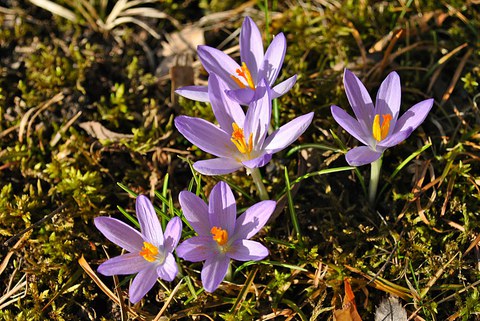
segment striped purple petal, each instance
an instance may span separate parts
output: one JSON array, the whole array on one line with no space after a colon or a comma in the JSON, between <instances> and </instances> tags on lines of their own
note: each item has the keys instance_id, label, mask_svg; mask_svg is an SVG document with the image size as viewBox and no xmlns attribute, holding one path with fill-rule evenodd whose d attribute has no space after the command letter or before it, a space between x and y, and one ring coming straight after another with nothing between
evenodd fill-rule
<instances>
[{"instance_id":1,"label":"striped purple petal","mask_svg":"<svg viewBox=\"0 0 480 321\"><path fill-rule=\"evenodd\" d=\"M213 187L210 193L209 200L209 212L210 224L212 227L216 227L221 228L227 231L228 235L232 235L234 231L235 227L236 217L236 203L235 198L231 189L226 182L221 181Z\"/></svg>"},{"instance_id":2,"label":"striped purple petal","mask_svg":"<svg viewBox=\"0 0 480 321\"><path fill-rule=\"evenodd\" d=\"M151 266L153 262L148 262L141 256L137 253L127 253L107 260L98 267L97 271L102 274L107 276L118 275L125 275L134 274Z\"/></svg>"},{"instance_id":3,"label":"striped purple petal","mask_svg":"<svg viewBox=\"0 0 480 321\"><path fill-rule=\"evenodd\" d=\"M139 223L141 228L142 234L146 241L158 247L164 245L164 240L162 228L157 215L151 202L146 196L142 195L138 195L136 202L136 212Z\"/></svg>"},{"instance_id":4,"label":"striped purple petal","mask_svg":"<svg viewBox=\"0 0 480 321\"><path fill-rule=\"evenodd\" d=\"M227 254L231 258L240 261L256 261L261 260L267 256L268 256L268 250L265 246L258 242L250 240L239 240L231 245Z\"/></svg>"},{"instance_id":5,"label":"striped purple petal","mask_svg":"<svg viewBox=\"0 0 480 321\"><path fill-rule=\"evenodd\" d=\"M245 18L241 29L239 41L240 49L241 60L246 64L251 74L254 83L258 82L258 72L262 66L264 58L263 43L262 37L260 32L258 28L251 18L247 16Z\"/></svg>"},{"instance_id":6,"label":"striped purple petal","mask_svg":"<svg viewBox=\"0 0 480 321\"><path fill-rule=\"evenodd\" d=\"M210 231L211 227L209 221L208 206L202 199L196 195L188 191L182 191L179 195L179 202L184 215L187 220L196 232L200 235L210 235Z\"/></svg>"},{"instance_id":7,"label":"striped purple petal","mask_svg":"<svg viewBox=\"0 0 480 321\"><path fill-rule=\"evenodd\" d=\"M130 226L120 220L108 217L98 217L94 219L94 224L106 238L115 244L130 252L136 253L140 252L143 246L143 238L141 234L136 230Z\"/></svg>"},{"instance_id":8,"label":"striped purple petal","mask_svg":"<svg viewBox=\"0 0 480 321\"><path fill-rule=\"evenodd\" d=\"M146 294L155 284L158 278L158 274L157 274L155 265L152 264L149 268L140 271L135 277L129 289L130 302L134 304L140 301Z\"/></svg>"},{"instance_id":9,"label":"striped purple petal","mask_svg":"<svg viewBox=\"0 0 480 321\"><path fill-rule=\"evenodd\" d=\"M230 260L226 255L218 255L210 258L206 260L203 266L201 273L201 278L203 286L207 292L212 292L216 290L225 277L229 266Z\"/></svg>"}]
</instances>

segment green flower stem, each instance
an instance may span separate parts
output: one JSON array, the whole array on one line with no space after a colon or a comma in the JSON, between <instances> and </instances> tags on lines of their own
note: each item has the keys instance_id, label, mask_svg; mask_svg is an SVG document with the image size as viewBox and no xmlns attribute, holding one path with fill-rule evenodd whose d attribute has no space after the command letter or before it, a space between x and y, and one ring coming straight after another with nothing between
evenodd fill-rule
<instances>
[{"instance_id":1,"label":"green flower stem","mask_svg":"<svg viewBox=\"0 0 480 321\"><path fill-rule=\"evenodd\" d=\"M370 183L369 186L369 201L372 208L375 204L377 189L379 181L381 168L382 164L382 160L383 154L379 159L371 163Z\"/></svg>"},{"instance_id":2,"label":"green flower stem","mask_svg":"<svg viewBox=\"0 0 480 321\"><path fill-rule=\"evenodd\" d=\"M269 200L268 192L267 191L264 184L263 185L262 178L260 172L258 168L252 168L254 169L250 169L250 172L253 180L256 186L258 194L261 200Z\"/></svg>"},{"instance_id":3,"label":"green flower stem","mask_svg":"<svg viewBox=\"0 0 480 321\"><path fill-rule=\"evenodd\" d=\"M231 262L230 262L228 266L227 272L224 279L231 282L233 280L233 276Z\"/></svg>"}]
</instances>

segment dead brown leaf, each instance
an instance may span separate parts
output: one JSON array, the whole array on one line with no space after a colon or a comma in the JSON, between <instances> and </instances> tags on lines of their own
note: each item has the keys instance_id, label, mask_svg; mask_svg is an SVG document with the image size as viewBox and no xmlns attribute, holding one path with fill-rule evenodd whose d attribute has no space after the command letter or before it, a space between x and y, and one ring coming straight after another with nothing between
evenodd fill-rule
<instances>
[{"instance_id":1,"label":"dead brown leaf","mask_svg":"<svg viewBox=\"0 0 480 321\"><path fill-rule=\"evenodd\" d=\"M118 141L122 139L129 139L133 138L133 134L126 134L114 132L104 127L101 123L94 121L87 122L83 122L78 125L87 132L91 136L100 140L105 140Z\"/></svg>"},{"instance_id":2,"label":"dead brown leaf","mask_svg":"<svg viewBox=\"0 0 480 321\"><path fill-rule=\"evenodd\" d=\"M334 311L334 320L339 321L362 321L362 320L357 310L355 301L355 297L350 284L347 278L344 279L345 294L343 302L343 308L338 310L338 309Z\"/></svg>"}]
</instances>

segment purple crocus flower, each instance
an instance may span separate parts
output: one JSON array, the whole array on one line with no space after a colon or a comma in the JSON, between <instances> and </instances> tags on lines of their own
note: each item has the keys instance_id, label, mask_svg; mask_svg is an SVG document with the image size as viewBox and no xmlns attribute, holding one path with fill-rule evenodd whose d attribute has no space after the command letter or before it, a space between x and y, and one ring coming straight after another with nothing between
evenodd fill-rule
<instances>
[{"instance_id":1,"label":"purple crocus flower","mask_svg":"<svg viewBox=\"0 0 480 321\"><path fill-rule=\"evenodd\" d=\"M285 148L298 138L306 129L312 121L313 112L297 117L275 131L267 137L267 132L271 119L271 101L270 91L264 80L256 89L256 97L249 107L246 116L240 105L227 97L225 91L225 83L219 80L215 74L211 74L209 78L209 94L211 105L219 126L213 124L203 119L185 116L179 116L175 118L175 126L185 138L202 150L218 157L213 159L198 161L193 165L196 170L205 175L219 175L231 173L243 167L250 168L262 167L270 161L273 154Z\"/></svg>"},{"instance_id":2,"label":"purple crocus flower","mask_svg":"<svg viewBox=\"0 0 480 321\"><path fill-rule=\"evenodd\" d=\"M129 252L125 254L107 260L98 267L98 272L104 275L126 275L138 273L131 284L129 291L130 301L136 303L152 288L158 278L171 282L177 274L178 268L174 257L172 253L179 241L182 231L182 223L179 217L172 218L167 225L164 234L161 226L152 204L146 196L138 195L136 202L136 212L141 229L141 233L119 220L108 217L97 217L94 221L95 226L104 234L107 239Z\"/></svg>"},{"instance_id":3,"label":"purple crocus flower","mask_svg":"<svg viewBox=\"0 0 480 321\"><path fill-rule=\"evenodd\" d=\"M215 73L227 84L227 90L230 97L241 104L248 105L254 98L256 90L263 78L266 79L268 85L272 90L271 100L281 96L290 90L296 82L296 75L293 76L275 86L274 84L278 75L284 59L286 50L286 39L282 32L275 36L264 55L262 37L258 28L250 17L246 17L241 28L240 39L240 46L241 66L236 63L233 59L221 51L212 47L206 46L199 46L197 51L200 59L206 71L210 74ZM177 93L187 98L199 101L208 102L210 98L208 94L208 90L206 86L186 86L176 90Z\"/></svg>"},{"instance_id":4,"label":"purple crocus flower","mask_svg":"<svg viewBox=\"0 0 480 321\"><path fill-rule=\"evenodd\" d=\"M202 284L206 291L213 292L219 285L225 277L231 259L242 261L256 261L265 258L268 254L267 248L258 242L250 240L266 223L276 206L276 202L269 200L259 202L249 208L237 218L235 198L230 188L226 183L221 181L215 185L211 192L208 206L201 198L190 192L184 191L179 194L179 200L183 213L198 235L186 240L177 247L176 251L178 256L188 261L195 262L205 261L201 274Z\"/></svg>"},{"instance_id":5,"label":"purple crocus flower","mask_svg":"<svg viewBox=\"0 0 480 321\"><path fill-rule=\"evenodd\" d=\"M346 69L344 73L344 84L347 97L357 119L355 119L342 109L335 105L331 105L331 111L334 118L340 126L366 146L361 146L351 149L346 155L347 162L352 166L359 166L371 163L379 159L387 148L394 146L405 140L425 119L433 105L433 99L428 99L420 102L409 109L399 118L401 98L401 91L400 78L396 72L391 72L382 83L377 94L375 106L373 104L369 94L362 82L350 71Z\"/></svg>"}]
</instances>

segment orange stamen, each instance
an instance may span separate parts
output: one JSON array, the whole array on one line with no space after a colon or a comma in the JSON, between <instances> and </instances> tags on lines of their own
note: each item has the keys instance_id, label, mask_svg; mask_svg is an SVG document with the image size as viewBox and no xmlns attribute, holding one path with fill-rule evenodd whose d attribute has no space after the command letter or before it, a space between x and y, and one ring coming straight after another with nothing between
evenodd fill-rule
<instances>
[{"instance_id":1,"label":"orange stamen","mask_svg":"<svg viewBox=\"0 0 480 321\"><path fill-rule=\"evenodd\" d=\"M252 151L253 147L253 133L250 133L249 139L248 143L246 142L244 134L243 129L239 127L236 123L233 123L232 126L233 130L231 138L231 140L242 154L248 154Z\"/></svg>"},{"instance_id":2,"label":"orange stamen","mask_svg":"<svg viewBox=\"0 0 480 321\"><path fill-rule=\"evenodd\" d=\"M389 132L390 124L390 123L392 119L392 115L390 114L383 114L382 117L382 122L380 125L380 116L378 113L374 118L372 129L373 137L379 142L385 139Z\"/></svg>"},{"instance_id":3,"label":"orange stamen","mask_svg":"<svg viewBox=\"0 0 480 321\"><path fill-rule=\"evenodd\" d=\"M212 238L221 246L225 245L228 241L228 233L227 231L217 227L212 227L211 232L211 233L213 236Z\"/></svg>"},{"instance_id":4,"label":"orange stamen","mask_svg":"<svg viewBox=\"0 0 480 321\"><path fill-rule=\"evenodd\" d=\"M245 63L246 62L243 62L241 68L236 69L236 74L237 72L238 77L234 75L230 75L230 76L241 89L246 88L246 85L238 78L243 78L248 85L249 88L254 89L255 89L255 85L251 76L251 74L248 68Z\"/></svg>"},{"instance_id":5,"label":"orange stamen","mask_svg":"<svg viewBox=\"0 0 480 321\"><path fill-rule=\"evenodd\" d=\"M152 262L156 260L155 256L158 254L158 248L152 244L147 242L143 242L144 247L142 249L139 254L147 261L150 262Z\"/></svg>"}]
</instances>

